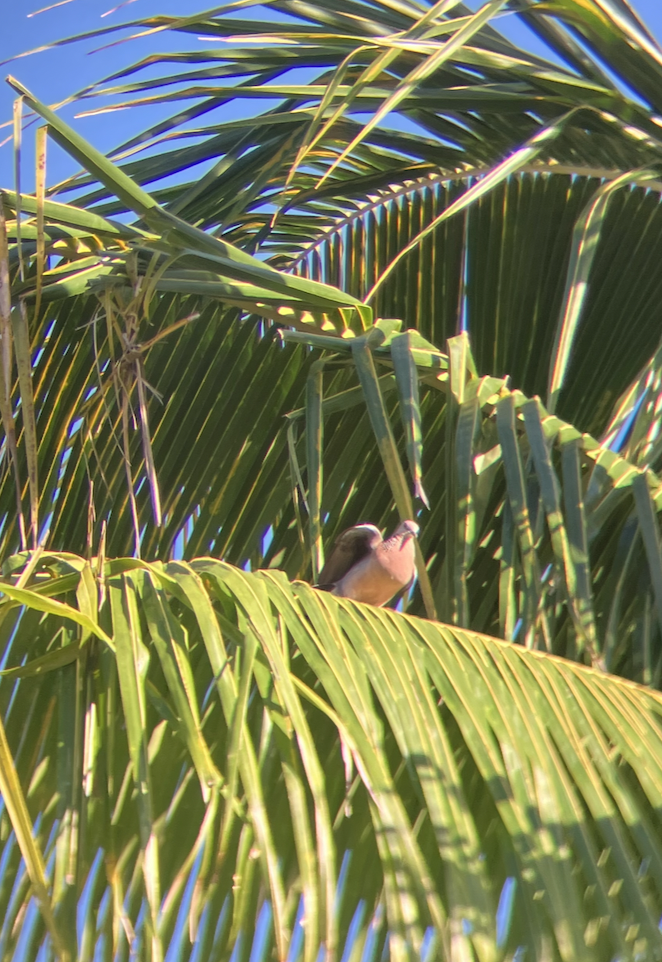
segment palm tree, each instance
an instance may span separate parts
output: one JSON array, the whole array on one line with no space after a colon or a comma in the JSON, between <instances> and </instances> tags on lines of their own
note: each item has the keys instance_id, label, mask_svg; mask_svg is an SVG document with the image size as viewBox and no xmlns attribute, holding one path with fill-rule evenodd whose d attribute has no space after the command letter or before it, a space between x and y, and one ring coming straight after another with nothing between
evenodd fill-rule
<instances>
[{"instance_id":1,"label":"palm tree","mask_svg":"<svg viewBox=\"0 0 662 962\"><path fill-rule=\"evenodd\" d=\"M6 469L0 481L2 588L0 955L3 959L367 959L653 959L662 957L662 697L662 556L657 515L662 505L660 294L662 51L624 0L490 0L473 11L451 0L428 6L408 0L277 0L266 23L237 3L196 14L133 21L133 33L175 31L184 49L128 66L75 97L111 109L175 100L174 113L104 157L15 79L19 107L39 117L36 194L2 190L0 210L0 400ZM392 528L397 516L420 523L417 587L398 611L359 605L309 588L335 535L358 520ZM511 7L557 54L550 63L512 45L488 21ZM71 154L83 171L47 191L43 171L47 135ZM246 101L239 119L226 120L225 104Z\"/></svg>"}]
</instances>

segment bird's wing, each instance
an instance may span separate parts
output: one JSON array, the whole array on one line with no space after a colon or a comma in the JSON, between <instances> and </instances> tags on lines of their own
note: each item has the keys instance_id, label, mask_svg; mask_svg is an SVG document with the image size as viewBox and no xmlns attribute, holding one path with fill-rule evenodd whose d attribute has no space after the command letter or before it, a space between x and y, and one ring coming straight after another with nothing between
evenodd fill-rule
<instances>
[{"instance_id":1,"label":"bird's wing","mask_svg":"<svg viewBox=\"0 0 662 962\"><path fill-rule=\"evenodd\" d=\"M318 587L333 586L357 563L363 559L382 542L382 535L375 526L368 524L361 524L350 528L339 535L335 542L334 547L328 559L320 572L318 580Z\"/></svg>"}]
</instances>

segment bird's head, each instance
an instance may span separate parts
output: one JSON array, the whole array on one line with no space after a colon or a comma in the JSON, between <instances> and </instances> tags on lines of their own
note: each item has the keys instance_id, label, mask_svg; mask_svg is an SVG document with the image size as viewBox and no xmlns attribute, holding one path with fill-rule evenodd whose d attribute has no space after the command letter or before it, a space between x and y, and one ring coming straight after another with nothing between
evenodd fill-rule
<instances>
[{"instance_id":1,"label":"bird's head","mask_svg":"<svg viewBox=\"0 0 662 962\"><path fill-rule=\"evenodd\" d=\"M412 538L418 536L420 529L419 525L415 522L411 520L406 520L400 524L394 533L394 536L401 536L404 542Z\"/></svg>"}]
</instances>

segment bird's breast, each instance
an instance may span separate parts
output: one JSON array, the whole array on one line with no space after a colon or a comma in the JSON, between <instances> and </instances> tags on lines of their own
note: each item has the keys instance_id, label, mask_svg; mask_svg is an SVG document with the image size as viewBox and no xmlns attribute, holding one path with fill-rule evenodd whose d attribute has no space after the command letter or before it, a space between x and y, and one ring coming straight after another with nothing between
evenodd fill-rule
<instances>
[{"instance_id":1,"label":"bird's breast","mask_svg":"<svg viewBox=\"0 0 662 962\"><path fill-rule=\"evenodd\" d=\"M357 564L337 583L334 594L376 606L383 606L399 591L408 585L413 579L415 568L415 555L413 542L409 538L407 541L393 544L384 543L367 557Z\"/></svg>"}]
</instances>

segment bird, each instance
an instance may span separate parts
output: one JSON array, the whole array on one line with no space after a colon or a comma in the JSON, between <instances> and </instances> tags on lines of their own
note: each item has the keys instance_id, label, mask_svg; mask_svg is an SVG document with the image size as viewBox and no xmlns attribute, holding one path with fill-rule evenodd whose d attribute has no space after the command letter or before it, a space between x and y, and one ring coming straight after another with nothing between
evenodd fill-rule
<instances>
[{"instance_id":1,"label":"bird","mask_svg":"<svg viewBox=\"0 0 662 962\"><path fill-rule=\"evenodd\" d=\"M411 586L416 575L415 558L415 539L420 530L418 524L411 520L405 520L399 525L391 536L384 541L378 527L368 523L357 524L341 533L336 540L329 558L320 572L318 582L314 587L342 597L380 607L388 603L395 595Z\"/></svg>"}]
</instances>

